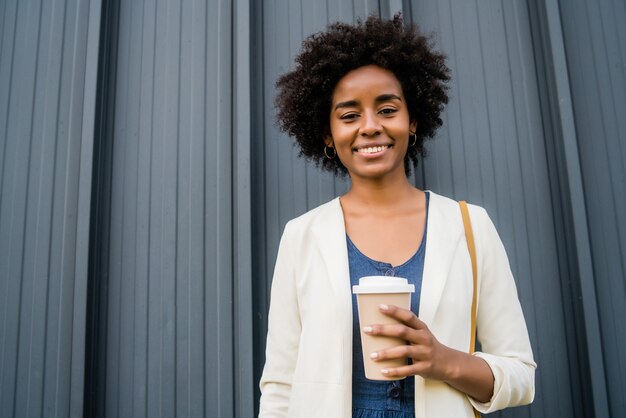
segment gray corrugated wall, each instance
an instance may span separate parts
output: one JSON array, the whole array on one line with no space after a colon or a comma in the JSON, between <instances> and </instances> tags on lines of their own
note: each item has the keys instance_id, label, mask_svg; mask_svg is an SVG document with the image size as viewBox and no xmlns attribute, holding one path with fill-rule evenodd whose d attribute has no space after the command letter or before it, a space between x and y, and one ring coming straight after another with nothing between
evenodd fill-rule
<instances>
[{"instance_id":1,"label":"gray corrugated wall","mask_svg":"<svg viewBox=\"0 0 626 418\"><path fill-rule=\"evenodd\" d=\"M100 1L15 1L3 1L0 6L0 370L0 417L61 416L82 416L88 247L96 82L100 18Z\"/></svg>"},{"instance_id":2,"label":"gray corrugated wall","mask_svg":"<svg viewBox=\"0 0 626 418\"><path fill-rule=\"evenodd\" d=\"M584 200L587 210L589 236L593 261L593 272L598 301L602 346L606 368L607 390L610 417L626 416L626 358L624 347L626 340L626 328L623 323L626 316L626 79L626 3L618 0L604 0L593 2L575 0L559 2L569 74L584 191Z\"/></svg>"},{"instance_id":3,"label":"gray corrugated wall","mask_svg":"<svg viewBox=\"0 0 626 418\"><path fill-rule=\"evenodd\" d=\"M624 266L624 70L624 4L617 1L584 2L528 1L421 2L404 0L317 2L267 1L105 2L99 48L100 2L0 2L0 389L0 416L80 416L86 374L85 416L250 416L263 357L269 284L280 233L286 220L346 190L349 185L297 160L289 139L275 130L273 103L275 78L290 67L302 37L336 20L351 21L375 12L387 17L399 9L435 34L436 42L449 54L454 77L444 128L430 146L431 154L415 175L416 185L485 205L494 218L511 257L540 369L537 376L538 394L534 406L508 411L501 416L600 416L624 414L624 331L619 321L626 309ZM99 52L98 100L94 91ZM85 304L90 314L85 342ZM90 293L86 298L88 258Z\"/></svg>"}]
</instances>

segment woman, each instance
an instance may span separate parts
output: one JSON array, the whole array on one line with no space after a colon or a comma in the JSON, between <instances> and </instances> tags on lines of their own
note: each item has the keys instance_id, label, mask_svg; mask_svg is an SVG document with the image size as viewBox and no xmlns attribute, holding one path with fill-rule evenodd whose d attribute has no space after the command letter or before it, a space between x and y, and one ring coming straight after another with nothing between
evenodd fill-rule
<instances>
[{"instance_id":1,"label":"woman","mask_svg":"<svg viewBox=\"0 0 626 418\"><path fill-rule=\"evenodd\" d=\"M485 210L469 205L477 252L478 280L477 336L483 351L469 355L472 270L458 202L415 188L406 177L424 151L423 143L441 124L440 113L447 99L445 82L450 78L442 55L432 51L428 41L412 27L404 28L400 15L389 22L372 17L356 25L334 24L327 31L307 38L294 70L279 79L277 103L280 126L295 139L301 154L338 175L347 174L352 182L349 192L287 223L282 237L273 278L265 365L261 385L260 416L326 417L473 417L473 408L484 413L531 402L534 396L534 363L527 331L505 250ZM406 278L417 287L409 310L381 305L382 312L401 321L401 325L359 324L351 288L362 276L387 274ZM364 378L359 329L369 334L401 337L408 344L369 354L376 361L391 358L407 358L406 366L381 371L390 377L407 377L397 381L372 381Z\"/></svg>"}]
</instances>

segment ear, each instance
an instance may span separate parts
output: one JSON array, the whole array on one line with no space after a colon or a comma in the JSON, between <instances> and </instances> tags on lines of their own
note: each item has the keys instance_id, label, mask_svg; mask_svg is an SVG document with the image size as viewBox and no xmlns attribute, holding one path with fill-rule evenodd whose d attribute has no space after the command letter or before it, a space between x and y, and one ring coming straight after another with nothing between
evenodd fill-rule
<instances>
[{"instance_id":1,"label":"ear","mask_svg":"<svg viewBox=\"0 0 626 418\"><path fill-rule=\"evenodd\" d=\"M334 147L334 142L331 136L330 135L326 135L324 138L324 142L326 146L330 147Z\"/></svg>"},{"instance_id":2,"label":"ear","mask_svg":"<svg viewBox=\"0 0 626 418\"><path fill-rule=\"evenodd\" d=\"M410 122L409 131L412 132L416 132L417 126L417 121L412 121Z\"/></svg>"}]
</instances>

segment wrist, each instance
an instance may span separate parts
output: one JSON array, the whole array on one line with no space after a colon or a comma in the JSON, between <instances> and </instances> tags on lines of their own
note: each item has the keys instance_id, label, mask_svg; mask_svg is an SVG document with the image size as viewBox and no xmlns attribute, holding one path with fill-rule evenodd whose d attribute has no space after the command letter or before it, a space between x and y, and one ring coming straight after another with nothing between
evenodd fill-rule
<instances>
[{"instance_id":1,"label":"wrist","mask_svg":"<svg viewBox=\"0 0 626 418\"><path fill-rule=\"evenodd\" d=\"M462 367L464 353L461 352L448 347L446 347L446 358L443 377L442 380L446 383L451 384L459 379L461 375L463 366Z\"/></svg>"}]
</instances>

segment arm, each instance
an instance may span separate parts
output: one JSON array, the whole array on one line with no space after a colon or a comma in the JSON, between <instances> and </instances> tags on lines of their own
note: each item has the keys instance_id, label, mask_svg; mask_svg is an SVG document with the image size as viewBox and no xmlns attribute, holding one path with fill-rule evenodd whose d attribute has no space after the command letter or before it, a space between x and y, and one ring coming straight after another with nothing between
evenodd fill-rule
<instances>
[{"instance_id":1,"label":"arm","mask_svg":"<svg viewBox=\"0 0 626 418\"><path fill-rule=\"evenodd\" d=\"M268 322L268 331L266 349L266 361L260 383L261 395L259 417L269 416L274 417L287 415L290 398L292 381L298 353L301 327L294 272L294 244L290 234L290 224L286 225L280 244L273 277Z\"/></svg>"},{"instance_id":2,"label":"arm","mask_svg":"<svg viewBox=\"0 0 626 418\"><path fill-rule=\"evenodd\" d=\"M503 245L491 220L484 209L470 206L477 248L479 279L479 288L477 320L477 337L483 350L474 354L488 363L494 376L494 393L488 403L481 403L470 400L476 409L484 413L490 412L511 406L525 405L533 401L535 388L534 383L536 363L534 362L527 329L507 255Z\"/></svg>"}]
</instances>

